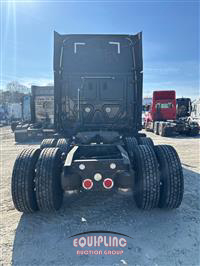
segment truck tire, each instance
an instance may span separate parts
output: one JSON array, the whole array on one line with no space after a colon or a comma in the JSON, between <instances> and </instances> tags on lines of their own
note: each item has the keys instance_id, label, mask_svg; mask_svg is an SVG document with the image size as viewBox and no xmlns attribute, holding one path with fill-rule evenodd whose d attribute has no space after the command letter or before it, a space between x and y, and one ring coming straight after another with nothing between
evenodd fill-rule
<instances>
[{"instance_id":1,"label":"truck tire","mask_svg":"<svg viewBox=\"0 0 200 266\"><path fill-rule=\"evenodd\" d=\"M36 163L40 154L41 150L39 149L28 148L23 150L22 151L18 156L16 160L14 165L12 174L11 187L12 199L15 207L18 211L26 213L32 213L38 209L34 188L35 169Z\"/></svg>"},{"instance_id":2,"label":"truck tire","mask_svg":"<svg viewBox=\"0 0 200 266\"><path fill-rule=\"evenodd\" d=\"M21 129L23 130L15 130L14 133L15 142L20 143L26 142L28 138L28 133L26 129L25 130Z\"/></svg>"},{"instance_id":3,"label":"truck tire","mask_svg":"<svg viewBox=\"0 0 200 266\"><path fill-rule=\"evenodd\" d=\"M144 133L138 133L138 136L141 137L146 137L146 134Z\"/></svg>"},{"instance_id":4,"label":"truck tire","mask_svg":"<svg viewBox=\"0 0 200 266\"><path fill-rule=\"evenodd\" d=\"M157 207L159 202L160 188L160 178L158 164L154 150L148 145L138 145L134 150L134 155L136 162L134 171L135 170L136 171L135 175L134 186L134 196L136 204L138 208L146 210L151 209Z\"/></svg>"},{"instance_id":5,"label":"truck tire","mask_svg":"<svg viewBox=\"0 0 200 266\"><path fill-rule=\"evenodd\" d=\"M136 138L134 137L128 137L125 139L126 149L127 151L129 156L130 156L131 161L135 160L134 159L134 155L133 151L136 145L137 146L138 146L138 142Z\"/></svg>"},{"instance_id":6,"label":"truck tire","mask_svg":"<svg viewBox=\"0 0 200 266\"><path fill-rule=\"evenodd\" d=\"M163 123L159 123L158 130L160 136L167 137L167 132L166 131L165 124Z\"/></svg>"},{"instance_id":7,"label":"truck tire","mask_svg":"<svg viewBox=\"0 0 200 266\"><path fill-rule=\"evenodd\" d=\"M160 136L165 136L164 125L163 123L159 123L158 130Z\"/></svg>"},{"instance_id":8,"label":"truck tire","mask_svg":"<svg viewBox=\"0 0 200 266\"><path fill-rule=\"evenodd\" d=\"M14 132L16 128L19 123L20 122L12 122L11 124L11 128L12 132Z\"/></svg>"},{"instance_id":9,"label":"truck tire","mask_svg":"<svg viewBox=\"0 0 200 266\"><path fill-rule=\"evenodd\" d=\"M154 125L154 133L157 135L159 135L159 122L155 122Z\"/></svg>"},{"instance_id":10,"label":"truck tire","mask_svg":"<svg viewBox=\"0 0 200 266\"><path fill-rule=\"evenodd\" d=\"M142 145L149 145L150 147L154 147L154 144L152 139L148 137L140 137L139 140L139 144Z\"/></svg>"},{"instance_id":11,"label":"truck tire","mask_svg":"<svg viewBox=\"0 0 200 266\"><path fill-rule=\"evenodd\" d=\"M68 142L65 138L62 138L58 139L56 146L58 148L64 153L68 153L69 152L70 146Z\"/></svg>"},{"instance_id":12,"label":"truck tire","mask_svg":"<svg viewBox=\"0 0 200 266\"><path fill-rule=\"evenodd\" d=\"M159 123L159 128L158 126L159 130L158 128L159 132L159 135L165 137L169 137L173 135L173 129L170 127L165 127L165 123Z\"/></svg>"},{"instance_id":13,"label":"truck tire","mask_svg":"<svg viewBox=\"0 0 200 266\"><path fill-rule=\"evenodd\" d=\"M161 176L161 183L160 194L159 207L162 208L178 208L180 205L182 201L184 189L184 182L182 168L180 160L178 155L176 151L172 146L168 145L156 145L155 147L155 151L159 164Z\"/></svg>"},{"instance_id":14,"label":"truck tire","mask_svg":"<svg viewBox=\"0 0 200 266\"><path fill-rule=\"evenodd\" d=\"M46 148L42 150L42 151L38 160L36 168L36 176L35 180L36 192L36 198L38 206L41 211L53 211L57 210L61 207L63 198L63 192L61 186L61 174L62 166L61 155L61 151L57 148Z\"/></svg>"},{"instance_id":15,"label":"truck tire","mask_svg":"<svg viewBox=\"0 0 200 266\"><path fill-rule=\"evenodd\" d=\"M57 142L57 139L51 138L47 139L45 139L41 142L40 147L40 149L48 148L55 147Z\"/></svg>"},{"instance_id":16,"label":"truck tire","mask_svg":"<svg viewBox=\"0 0 200 266\"><path fill-rule=\"evenodd\" d=\"M199 128L197 127L193 127L195 128L191 128L189 132L189 136L197 136L199 133Z\"/></svg>"}]
</instances>

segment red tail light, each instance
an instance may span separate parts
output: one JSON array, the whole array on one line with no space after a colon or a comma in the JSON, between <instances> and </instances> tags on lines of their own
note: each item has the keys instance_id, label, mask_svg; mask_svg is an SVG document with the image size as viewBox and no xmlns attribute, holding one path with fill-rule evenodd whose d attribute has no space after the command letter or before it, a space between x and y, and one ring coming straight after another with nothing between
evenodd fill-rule
<instances>
[{"instance_id":1,"label":"red tail light","mask_svg":"<svg viewBox=\"0 0 200 266\"><path fill-rule=\"evenodd\" d=\"M93 181L90 179L85 179L84 181L83 179L82 185L84 189L88 190L92 189L93 185Z\"/></svg>"},{"instance_id":2,"label":"red tail light","mask_svg":"<svg viewBox=\"0 0 200 266\"><path fill-rule=\"evenodd\" d=\"M107 178L103 181L103 185L105 189L111 189L113 187L114 183L112 179L108 178Z\"/></svg>"}]
</instances>

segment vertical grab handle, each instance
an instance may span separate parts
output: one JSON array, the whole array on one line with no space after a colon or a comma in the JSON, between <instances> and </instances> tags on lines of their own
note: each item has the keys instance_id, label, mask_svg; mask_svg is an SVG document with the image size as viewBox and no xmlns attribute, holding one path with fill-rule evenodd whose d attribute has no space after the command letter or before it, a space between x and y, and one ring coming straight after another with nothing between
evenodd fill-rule
<instances>
[{"instance_id":1,"label":"vertical grab handle","mask_svg":"<svg viewBox=\"0 0 200 266\"><path fill-rule=\"evenodd\" d=\"M78 88L78 98L77 96L78 104L78 121L80 121L80 88Z\"/></svg>"}]
</instances>

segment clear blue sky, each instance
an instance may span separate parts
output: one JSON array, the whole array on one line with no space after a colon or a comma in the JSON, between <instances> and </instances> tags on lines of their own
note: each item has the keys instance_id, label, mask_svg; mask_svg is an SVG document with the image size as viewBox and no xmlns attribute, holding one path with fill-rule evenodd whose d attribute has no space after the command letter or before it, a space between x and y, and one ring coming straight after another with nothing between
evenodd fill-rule
<instances>
[{"instance_id":1,"label":"clear blue sky","mask_svg":"<svg viewBox=\"0 0 200 266\"><path fill-rule=\"evenodd\" d=\"M0 0L1 4L1 60L1 86L5 87L6 83L13 80L17 80L24 84L46 84L53 80L53 31L55 30L61 33L124 33L133 34L143 30L144 85L144 95L151 95L151 91L155 89L177 89L177 96L189 96L193 98L199 97L199 45L198 41L199 37L199 7L198 2L192 1L132 1L102 1L72 2L65 3L57 1L27 1L10 3Z\"/></svg>"}]
</instances>

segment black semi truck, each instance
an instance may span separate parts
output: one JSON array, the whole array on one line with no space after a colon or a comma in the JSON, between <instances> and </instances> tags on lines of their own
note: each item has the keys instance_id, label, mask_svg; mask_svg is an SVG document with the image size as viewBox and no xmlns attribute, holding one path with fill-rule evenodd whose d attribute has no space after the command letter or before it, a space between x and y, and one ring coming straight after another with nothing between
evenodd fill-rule
<instances>
[{"instance_id":1,"label":"black semi truck","mask_svg":"<svg viewBox=\"0 0 200 266\"><path fill-rule=\"evenodd\" d=\"M168 145L155 145L151 139L139 132L142 128L141 122L142 108L143 69L142 50L142 34L130 35L61 35L54 32L54 122L56 133L55 138L43 140L39 149L28 148L22 151L17 158L14 165L12 177L12 197L16 209L22 212L47 211L58 210L62 204L64 191L73 190L87 192L91 191L96 192L132 188L136 204L140 209L165 208L176 208L180 206L182 200L184 183L181 162L174 148Z\"/></svg>"},{"instance_id":2,"label":"black semi truck","mask_svg":"<svg viewBox=\"0 0 200 266\"><path fill-rule=\"evenodd\" d=\"M199 133L200 128L196 120L191 119L192 107L192 103L190 98L186 98L182 97L183 98L177 98L176 101L176 114L178 122L179 132L180 134L184 134L188 136L197 136Z\"/></svg>"}]
</instances>

